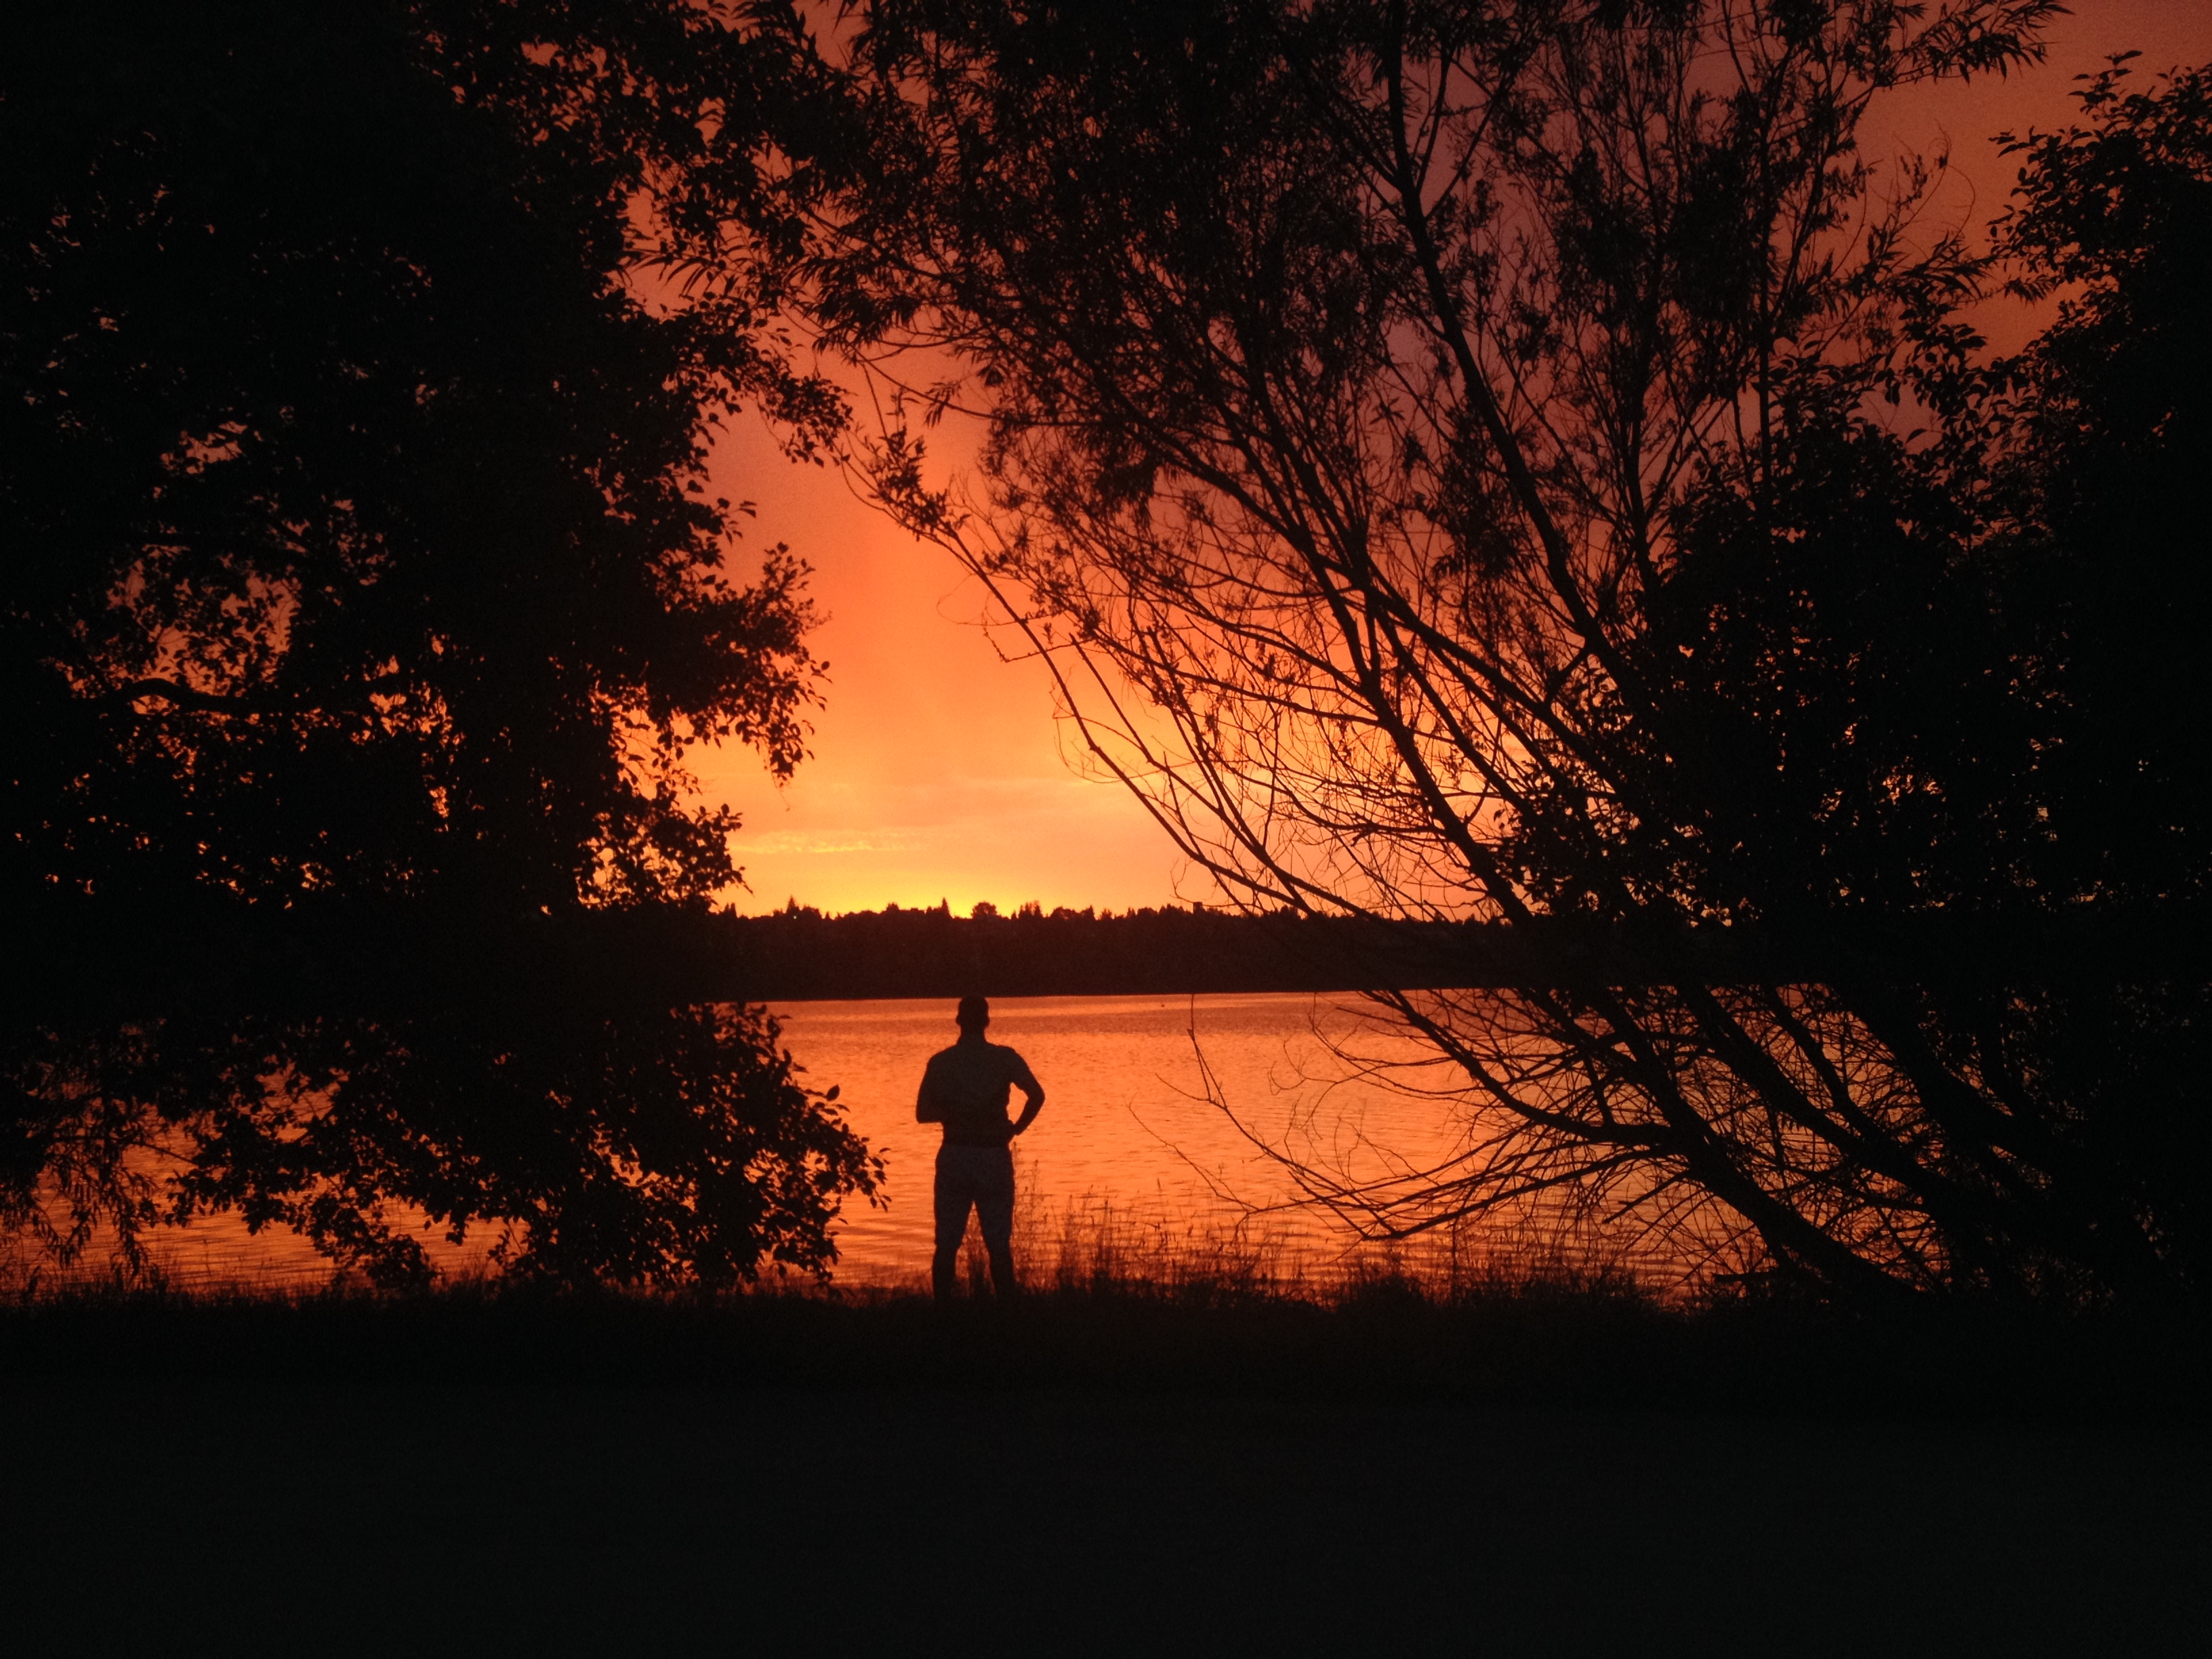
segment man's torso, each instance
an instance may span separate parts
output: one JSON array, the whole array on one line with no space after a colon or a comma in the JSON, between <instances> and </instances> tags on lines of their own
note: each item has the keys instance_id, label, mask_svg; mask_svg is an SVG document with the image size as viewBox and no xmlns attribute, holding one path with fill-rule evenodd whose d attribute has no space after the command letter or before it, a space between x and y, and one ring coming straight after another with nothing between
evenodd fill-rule
<instances>
[{"instance_id":1,"label":"man's torso","mask_svg":"<svg viewBox=\"0 0 2212 1659\"><path fill-rule=\"evenodd\" d=\"M1006 1109L1012 1088L1031 1077L1027 1065L1015 1050L997 1044L961 1042L939 1052L928 1061L922 1090L923 1098L938 1111L946 1146L1005 1146L1011 1134Z\"/></svg>"}]
</instances>

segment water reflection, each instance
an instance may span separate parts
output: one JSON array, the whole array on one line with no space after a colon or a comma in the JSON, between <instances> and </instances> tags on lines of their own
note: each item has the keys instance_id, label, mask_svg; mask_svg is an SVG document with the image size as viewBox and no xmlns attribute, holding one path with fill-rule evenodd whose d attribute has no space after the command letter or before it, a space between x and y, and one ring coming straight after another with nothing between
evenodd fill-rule
<instances>
[{"instance_id":1,"label":"water reflection","mask_svg":"<svg viewBox=\"0 0 2212 1659\"><path fill-rule=\"evenodd\" d=\"M1026 1055L1050 1097L1034 1129L1017 1142L1018 1243L1038 1267L1071 1236L1095 1240L1104 1229L1133 1248L1137 1261L1231 1253L1325 1280L1352 1260L1374 1261L1339 1219L1310 1205L1269 1147L1364 1180L1435 1164L1464 1145L1465 1126L1448 1100L1407 1095L1373 1077L1372 1061L1413 1063L1421 1055L1406 1039L1372 1022L1357 1000L1297 994L1182 997L994 998L991 1037ZM939 1131L914 1120L915 1097L927 1057L955 1039L952 1001L854 1000L779 1005L786 1043L817 1087L836 1085L853 1127L885 1157L889 1175L883 1206L850 1206L837 1227L841 1283L925 1285L932 1248L931 1177ZM194 1286L298 1287L326 1280L331 1265L289 1230L249 1234L235 1215L220 1215L149 1237L150 1256L172 1282ZM1523 1216L1442 1231L1400 1248L1394 1258L1415 1269L1450 1271L1495 1255L1558 1248ZM465 1273L483 1265L489 1235L453 1248L434 1228L416 1232L444 1273ZM96 1245L79 1275L101 1272ZM1451 1078L1421 1079L1449 1092ZM27 1259L7 1275L20 1283Z\"/></svg>"},{"instance_id":2,"label":"water reflection","mask_svg":"<svg viewBox=\"0 0 2212 1659\"><path fill-rule=\"evenodd\" d=\"M1363 1176L1441 1158L1460 1142L1462 1128L1451 1111L1347 1073L1334 1048L1350 1040L1366 1055L1413 1060L1416 1049L1367 1023L1358 1005L1300 994L1232 996L994 999L991 1040L1020 1050L1048 1091L1049 1103L1034 1129L1014 1144L1023 1229L1032 1248L1073 1220L1079 1228L1103 1221L1159 1244L1202 1250L1224 1243L1267 1250L1283 1263L1323 1273L1345 1255L1351 1236L1328 1214L1297 1203L1298 1188L1265 1148L1285 1149ZM926 1273L931 1248L930 1176L939 1132L914 1120L914 1097L926 1060L955 1037L951 1002L851 1001L781 1006L788 1046L817 1085L839 1084L854 1128L884 1153L890 1173L884 1208L849 1207L838 1231L845 1279L908 1280ZM1463 1237L1427 1240L1419 1251L1449 1250Z\"/></svg>"}]
</instances>

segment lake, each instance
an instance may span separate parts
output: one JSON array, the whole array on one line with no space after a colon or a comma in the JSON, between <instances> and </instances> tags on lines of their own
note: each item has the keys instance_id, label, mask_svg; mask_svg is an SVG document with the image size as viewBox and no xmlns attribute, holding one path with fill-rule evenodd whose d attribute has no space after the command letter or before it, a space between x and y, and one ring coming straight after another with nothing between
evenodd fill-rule
<instances>
[{"instance_id":1,"label":"lake","mask_svg":"<svg viewBox=\"0 0 2212 1659\"><path fill-rule=\"evenodd\" d=\"M1337 1048L1355 1042L1363 1054L1413 1060L1410 1044L1371 1027L1351 1000L1293 994L1003 999L994 1001L990 1039L1021 1051L1047 1091L1047 1106L1031 1131L1016 1141L1018 1230L1030 1255L1106 1229L1150 1255L1261 1250L1281 1262L1325 1273L1357 1239L1340 1222L1310 1205L1272 1150L1353 1175L1381 1175L1395 1163L1426 1164L1449 1153L1461 1136L1451 1112L1370 1081L1348 1080ZM915 1095L927 1058L957 1037L950 1001L810 1002L777 1006L788 1047L816 1086L838 1085L851 1125L883 1154L889 1170L883 1208L851 1206L839 1230L842 1277L901 1280L926 1275L932 1242L931 1178L939 1130L914 1121Z\"/></svg>"},{"instance_id":2,"label":"lake","mask_svg":"<svg viewBox=\"0 0 2212 1659\"><path fill-rule=\"evenodd\" d=\"M1328 1279L1352 1262L1377 1260L1342 1220L1310 1202L1281 1158L1364 1180L1433 1166L1465 1144L1455 1073L1433 1064L1395 1074L1433 1092L1415 1096L1375 1076L1376 1063L1401 1069L1421 1057L1409 1042L1370 1018L1358 998L1303 994L1006 999L994 1001L991 1039L1021 1051L1048 1091L1048 1106L1032 1130L1017 1141L1017 1241L1029 1273L1046 1272L1068 1250L1086 1260L1103 1242L1150 1268L1232 1261ZM840 1282L916 1285L926 1280L932 1240L931 1181L939 1130L914 1121L914 1097L927 1058L957 1036L949 1000L795 1002L775 1006L787 1045L814 1087L837 1086L848 1121L886 1161L881 1204L850 1203L837 1226ZM326 1278L329 1264L289 1231L249 1235L234 1216L217 1216L150 1237L154 1259L179 1284L277 1286ZM1394 1260L1425 1269L1559 1246L1524 1218L1466 1224L1399 1247ZM433 1231L422 1237L442 1269L465 1272L478 1258L479 1246L447 1247Z\"/></svg>"}]
</instances>

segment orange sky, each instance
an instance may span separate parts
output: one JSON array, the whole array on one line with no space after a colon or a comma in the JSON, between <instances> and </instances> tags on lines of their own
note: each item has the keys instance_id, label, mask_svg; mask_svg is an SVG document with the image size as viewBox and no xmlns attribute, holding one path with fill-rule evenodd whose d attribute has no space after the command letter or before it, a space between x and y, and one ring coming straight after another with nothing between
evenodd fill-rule
<instances>
[{"instance_id":1,"label":"orange sky","mask_svg":"<svg viewBox=\"0 0 2212 1659\"><path fill-rule=\"evenodd\" d=\"M779 792L748 750L697 757L707 795L736 805L745 819L735 848L750 889L726 895L744 912L780 908L788 896L834 911L949 902L961 914L978 901L1126 908L1208 896L1205 881L1181 866L1162 833L1118 786L1080 780L1063 763L1047 677L1038 663L1003 660L982 623L983 594L944 551L916 542L856 500L836 472L787 463L762 431L744 424L720 447L715 471L720 493L757 504L746 546L785 542L815 567L814 593L830 617L814 641L833 668L805 766ZM2048 63L2012 80L1896 94L1863 135L1873 156L1949 146L1957 178L1944 198L1951 215L1984 219L2002 205L2014 170L1986 139L2001 129L2066 123L2073 79L2124 48L2141 49L2137 74L2212 59L2212 0L2082 0L2050 31ZM1993 311L1983 323L2001 347L2018 344L2026 320Z\"/></svg>"},{"instance_id":2,"label":"orange sky","mask_svg":"<svg viewBox=\"0 0 2212 1659\"><path fill-rule=\"evenodd\" d=\"M697 757L708 794L736 805L745 819L735 848L750 891L729 896L742 911L781 908L788 896L834 911L951 902L963 915L978 900L1125 908L1176 897L1176 860L1160 831L1119 787L1080 780L1062 763L1048 678L1040 663L1004 661L994 640L1018 649L1018 635L986 632L982 592L942 550L917 542L855 498L836 471L789 465L759 429L737 430L718 454L718 487L758 506L744 540L755 547L783 540L816 568L812 591L830 617L812 641L831 666L825 705L815 714L811 759L779 791L749 750Z\"/></svg>"}]
</instances>

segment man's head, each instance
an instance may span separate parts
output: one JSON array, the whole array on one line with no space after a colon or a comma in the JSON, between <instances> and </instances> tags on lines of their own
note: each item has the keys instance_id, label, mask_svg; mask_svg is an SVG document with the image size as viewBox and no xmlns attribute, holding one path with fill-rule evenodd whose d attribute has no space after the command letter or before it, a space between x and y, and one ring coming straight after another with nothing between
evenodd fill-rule
<instances>
[{"instance_id":1,"label":"man's head","mask_svg":"<svg viewBox=\"0 0 2212 1659\"><path fill-rule=\"evenodd\" d=\"M964 1034L981 1035L988 1026L990 1016L987 1000L982 996L971 994L960 999L956 1017L957 1024Z\"/></svg>"}]
</instances>

